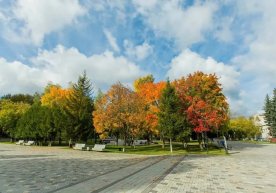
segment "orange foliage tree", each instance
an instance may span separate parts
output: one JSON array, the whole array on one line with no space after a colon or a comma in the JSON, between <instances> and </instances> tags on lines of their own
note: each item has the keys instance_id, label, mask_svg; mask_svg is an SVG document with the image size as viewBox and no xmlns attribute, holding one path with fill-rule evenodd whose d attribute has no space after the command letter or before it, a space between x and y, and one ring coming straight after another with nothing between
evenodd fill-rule
<instances>
[{"instance_id":1,"label":"orange foliage tree","mask_svg":"<svg viewBox=\"0 0 276 193\"><path fill-rule=\"evenodd\" d=\"M193 130L198 133L206 132L212 130L217 130L226 124L229 118L228 116L229 108L226 98L223 94L222 91L221 85L219 84L217 76L213 74L205 74L201 72L195 72L194 74L190 74L187 78L182 78L174 82L176 89L177 94L181 100L183 112L185 112L187 116L188 120L193 127Z\"/></svg>"},{"instance_id":2,"label":"orange foliage tree","mask_svg":"<svg viewBox=\"0 0 276 193\"><path fill-rule=\"evenodd\" d=\"M48 85L45 90L44 96L43 94L41 98L41 103L43 106L47 106L52 108L55 107L64 108L65 104L66 106L66 101L70 95L70 94L72 91L72 89L64 89L57 85Z\"/></svg>"},{"instance_id":3,"label":"orange foliage tree","mask_svg":"<svg viewBox=\"0 0 276 193\"><path fill-rule=\"evenodd\" d=\"M120 82L111 86L107 93L98 99L95 103L95 110L93 113L93 119L95 128L97 133L100 134L100 137L103 138L109 135L117 136L115 138L123 137L125 142L129 142L135 138L139 133L140 130L143 126L143 120L145 120L141 117L145 115L144 110L143 102L139 96L134 92L130 89L124 86Z\"/></svg>"},{"instance_id":4,"label":"orange foliage tree","mask_svg":"<svg viewBox=\"0 0 276 193\"><path fill-rule=\"evenodd\" d=\"M145 117L145 132L147 136L150 135L155 135L159 134L157 127L158 125L158 118L157 114L159 113L159 101L162 94L162 92L165 87L166 83L162 81L162 82L155 83L151 82L147 82L139 85L139 87L137 90L137 94L143 99L144 103L146 109L144 119Z\"/></svg>"}]
</instances>

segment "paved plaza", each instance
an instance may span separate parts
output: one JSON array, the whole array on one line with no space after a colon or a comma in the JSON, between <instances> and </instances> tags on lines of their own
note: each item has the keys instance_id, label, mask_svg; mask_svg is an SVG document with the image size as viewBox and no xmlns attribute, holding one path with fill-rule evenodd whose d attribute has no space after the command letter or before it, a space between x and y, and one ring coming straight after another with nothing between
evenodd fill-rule
<instances>
[{"instance_id":1,"label":"paved plaza","mask_svg":"<svg viewBox=\"0 0 276 193\"><path fill-rule=\"evenodd\" d=\"M0 193L48 193L52 192L67 193L118 192L116 193L133 192L151 193L164 192L195 192L218 193L225 192L272 193L276 192L276 145L262 145L248 144L237 142L232 142L233 149L228 156L209 156L199 155L177 156L147 156L123 154L92 152L79 151L58 147L29 147L4 144L0 144Z\"/></svg>"}]
</instances>

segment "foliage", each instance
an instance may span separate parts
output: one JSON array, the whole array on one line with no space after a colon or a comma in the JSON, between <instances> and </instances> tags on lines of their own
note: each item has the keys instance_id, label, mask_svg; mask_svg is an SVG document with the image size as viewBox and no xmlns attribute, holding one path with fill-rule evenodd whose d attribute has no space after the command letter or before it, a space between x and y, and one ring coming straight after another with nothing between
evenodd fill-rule
<instances>
[{"instance_id":1,"label":"foliage","mask_svg":"<svg viewBox=\"0 0 276 193\"><path fill-rule=\"evenodd\" d=\"M29 94L16 94L12 95L10 94L6 94L8 95L4 95L4 96L0 98L5 99L7 99L15 103L19 103L20 102L30 104L30 105L33 104L34 100L34 96L33 96Z\"/></svg>"},{"instance_id":2,"label":"foliage","mask_svg":"<svg viewBox=\"0 0 276 193\"><path fill-rule=\"evenodd\" d=\"M133 84L134 88L135 91L137 92L140 88L140 86L146 83L152 83L154 82L154 78L152 74L142 77L139 78L135 80Z\"/></svg>"},{"instance_id":3,"label":"foliage","mask_svg":"<svg viewBox=\"0 0 276 193\"><path fill-rule=\"evenodd\" d=\"M137 92L138 96L142 98L144 101L146 110L145 113L145 122L148 128L148 132L150 132L152 134L158 134L158 128L157 130L158 121L158 117L157 115L159 111L159 101L162 94L162 92L165 87L165 82L151 83L153 82L148 82L143 84L142 84Z\"/></svg>"},{"instance_id":4,"label":"foliage","mask_svg":"<svg viewBox=\"0 0 276 193\"><path fill-rule=\"evenodd\" d=\"M84 71L83 75L79 76L78 82L72 85L72 87L67 101L65 110L70 119L71 120L70 125L67 130L68 138L75 141L87 141L88 137L91 136L94 129L93 127L93 123L91 117L91 115L94 109L94 105L93 100L91 96L92 88L90 81L87 77L85 72Z\"/></svg>"},{"instance_id":5,"label":"foliage","mask_svg":"<svg viewBox=\"0 0 276 193\"><path fill-rule=\"evenodd\" d=\"M48 107L42 106L39 104L34 104L22 117L19 121L17 125L17 129L16 136L18 138L30 138L35 139L42 142L42 141L46 141L53 138L56 134L56 131L54 127L51 111Z\"/></svg>"},{"instance_id":6,"label":"foliage","mask_svg":"<svg viewBox=\"0 0 276 193\"><path fill-rule=\"evenodd\" d=\"M64 89L57 85L55 85L51 84L46 87L45 90L44 94L41 97L41 103L43 106L47 106L51 108L65 108L67 100L72 92L72 89Z\"/></svg>"},{"instance_id":7,"label":"foliage","mask_svg":"<svg viewBox=\"0 0 276 193\"><path fill-rule=\"evenodd\" d=\"M233 133L233 136L231 136L235 139L252 138L253 138L261 134L261 131L259 127L255 125L252 119L248 119L244 117L238 117L230 120L229 128L231 132L228 133Z\"/></svg>"},{"instance_id":8,"label":"foliage","mask_svg":"<svg viewBox=\"0 0 276 193\"><path fill-rule=\"evenodd\" d=\"M144 115L143 111L144 109L143 102L140 97L128 88L124 86L120 83L118 83L111 86L111 87L106 94L98 98L95 104L95 110L93 114L94 118L94 125L97 133L104 137L108 135L119 137L124 137L125 142L129 141L137 136L140 131L143 127L143 121L144 119L140 117Z\"/></svg>"},{"instance_id":9,"label":"foliage","mask_svg":"<svg viewBox=\"0 0 276 193\"><path fill-rule=\"evenodd\" d=\"M227 124L228 118L228 113L229 109L228 104L224 95L223 95L221 86L218 82L218 78L213 74L205 74L201 72L195 72L194 74L190 74L187 78L182 78L174 82L176 89L177 95L179 96L181 103L182 111L185 115L186 112L189 123L193 126L193 130L198 133L213 130L217 130Z\"/></svg>"},{"instance_id":10,"label":"foliage","mask_svg":"<svg viewBox=\"0 0 276 193\"><path fill-rule=\"evenodd\" d=\"M26 103L21 102L19 103L11 102L13 101L5 99L0 101L0 127L2 131L3 132L12 137L14 137L16 133L16 126L17 122L21 117L30 107L30 105Z\"/></svg>"},{"instance_id":11,"label":"foliage","mask_svg":"<svg viewBox=\"0 0 276 193\"><path fill-rule=\"evenodd\" d=\"M265 113L264 113L266 124L270 127L272 136L275 137L276 137L276 89L274 89L272 98L270 99L268 95L266 96L264 109Z\"/></svg>"},{"instance_id":12,"label":"foliage","mask_svg":"<svg viewBox=\"0 0 276 193\"><path fill-rule=\"evenodd\" d=\"M184 118L180 112L180 102L175 92L175 90L171 85L169 81L168 80L166 86L162 92L161 98L160 99L160 103L159 108L160 106L160 111L158 114L158 127L162 136L163 140L165 138L169 138L170 140L170 146L173 140L183 127L182 123L184 123ZM172 151L172 145L171 147L171 153Z\"/></svg>"}]
</instances>

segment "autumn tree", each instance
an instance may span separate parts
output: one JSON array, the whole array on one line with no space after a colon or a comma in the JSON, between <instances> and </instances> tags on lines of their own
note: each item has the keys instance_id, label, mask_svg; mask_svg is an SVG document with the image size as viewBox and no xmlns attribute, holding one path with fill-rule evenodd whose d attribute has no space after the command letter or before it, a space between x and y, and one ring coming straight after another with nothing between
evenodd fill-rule
<instances>
[{"instance_id":1,"label":"autumn tree","mask_svg":"<svg viewBox=\"0 0 276 193\"><path fill-rule=\"evenodd\" d=\"M144 107L141 99L130 89L126 87L120 83L118 83L111 86L111 87L106 94L96 100L95 106L95 110L93 114L94 118L94 123L96 131L99 135L103 138L109 135L114 136L118 139L120 137L124 138L125 144L129 142L135 138L138 134L143 124L143 119L140 117L144 115L143 111Z\"/></svg>"},{"instance_id":2,"label":"autumn tree","mask_svg":"<svg viewBox=\"0 0 276 193\"><path fill-rule=\"evenodd\" d=\"M93 124L91 117L92 111L93 113L94 107L93 100L91 96L92 92L92 86L89 79L87 77L85 72L80 76L79 77L78 82L72 85L72 91L71 91L66 104L66 112L69 117L71 121L70 125L67 129L67 134L70 142L70 144L72 140L75 141L87 141L88 137L91 136L93 131L94 131Z\"/></svg>"},{"instance_id":3,"label":"autumn tree","mask_svg":"<svg viewBox=\"0 0 276 193\"><path fill-rule=\"evenodd\" d=\"M152 83L154 82L154 78L152 74L142 77L139 78L135 80L133 84L135 92L136 91L138 91L140 87L141 86L146 83Z\"/></svg>"},{"instance_id":4,"label":"autumn tree","mask_svg":"<svg viewBox=\"0 0 276 193\"><path fill-rule=\"evenodd\" d=\"M160 99L162 92L165 87L165 82L161 82L155 83L151 82L148 82L144 83L139 86L139 90L137 92L138 96L142 98L144 100L145 108L146 109L144 119L145 117L145 125L146 129L145 130L146 136L158 135L159 131L157 127L158 125L158 116Z\"/></svg>"},{"instance_id":5,"label":"autumn tree","mask_svg":"<svg viewBox=\"0 0 276 193\"><path fill-rule=\"evenodd\" d=\"M255 125L252 118L238 117L230 120L229 127L229 133L232 133L234 139L253 138L254 138L260 135L261 133L260 127Z\"/></svg>"},{"instance_id":6,"label":"autumn tree","mask_svg":"<svg viewBox=\"0 0 276 193\"><path fill-rule=\"evenodd\" d=\"M26 103L20 102L12 102L11 100L3 99L0 102L0 127L3 133L4 133L13 138L16 136L16 125L18 121L30 107L30 105Z\"/></svg>"},{"instance_id":7,"label":"autumn tree","mask_svg":"<svg viewBox=\"0 0 276 193\"><path fill-rule=\"evenodd\" d=\"M205 74L201 72L195 72L194 74L190 74L187 78L183 78L176 80L174 84L176 88L176 92L180 99L183 112L187 114L187 117L189 122L193 128L193 131L197 133L202 135L198 135L199 141L201 145L201 136L206 140L206 133L209 131L217 131L227 124L228 118L228 104L224 95L223 96L221 85L219 84L217 76L214 74Z\"/></svg>"}]
</instances>

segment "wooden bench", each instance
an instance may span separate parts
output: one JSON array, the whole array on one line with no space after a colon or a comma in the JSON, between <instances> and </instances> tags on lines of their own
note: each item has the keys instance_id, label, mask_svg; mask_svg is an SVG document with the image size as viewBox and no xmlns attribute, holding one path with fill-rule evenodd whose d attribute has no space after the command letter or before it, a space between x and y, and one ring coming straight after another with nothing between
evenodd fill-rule
<instances>
[{"instance_id":1,"label":"wooden bench","mask_svg":"<svg viewBox=\"0 0 276 193\"><path fill-rule=\"evenodd\" d=\"M95 144L95 146L91 149L94 151L103 151L104 150L106 145L102 144Z\"/></svg>"},{"instance_id":2,"label":"wooden bench","mask_svg":"<svg viewBox=\"0 0 276 193\"><path fill-rule=\"evenodd\" d=\"M35 142L33 141L28 141L27 143L23 143L23 145L28 146L35 145Z\"/></svg>"},{"instance_id":3,"label":"wooden bench","mask_svg":"<svg viewBox=\"0 0 276 193\"><path fill-rule=\"evenodd\" d=\"M24 140L20 140L14 144L18 145L23 145L24 144Z\"/></svg>"},{"instance_id":4,"label":"wooden bench","mask_svg":"<svg viewBox=\"0 0 276 193\"><path fill-rule=\"evenodd\" d=\"M86 148L86 144L82 144L76 143L74 147L72 148L75 150L86 150L87 146Z\"/></svg>"}]
</instances>

